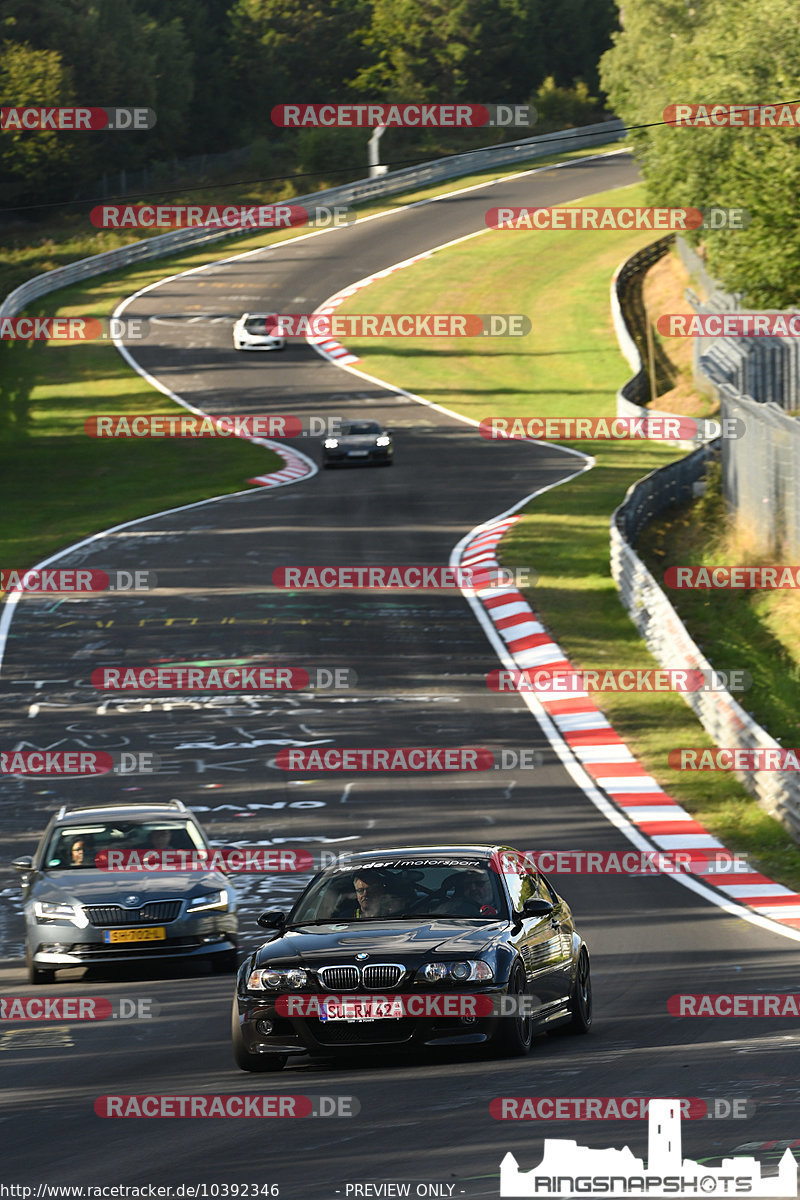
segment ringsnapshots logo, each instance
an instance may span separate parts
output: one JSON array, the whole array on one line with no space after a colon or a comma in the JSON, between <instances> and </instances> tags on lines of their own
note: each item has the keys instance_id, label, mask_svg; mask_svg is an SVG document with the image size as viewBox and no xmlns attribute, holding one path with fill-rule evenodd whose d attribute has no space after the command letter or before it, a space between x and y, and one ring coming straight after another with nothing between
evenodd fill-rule
<instances>
[{"instance_id":1,"label":"ringsnapshots logo","mask_svg":"<svg viewBox=\"0 0 800 1200\"><path fill-rule=\"evenodd\" d=\"M483 419L478 426L479 435L488 440L583 441L631 440L677 441L708 440L719 438L736 439L745 435L745 423L737 418L725 418L722 422L703 418L646 415L639 417L584 417L580 418L530 417L492 417Z\"/></svg>"},{"instance_id":2,"label":"ringsnapshots logo","mask_svg":"<svg viewBox=\"0 0 800 1200\"><path fill-rule=\"evenodd\" d=\"M149 323L146 318L38 317L19 316L0 318L0 341L36 341L81 342L124 338L128 340L141 340L149 336Z\"/></svg>"},{"instance_id":3,"label":"ringsnapshots logo","mask_svg":"<svg viewBox=\"0 0 800 1200\"><path fill-rule=\"evenodd\" d=\"M712 128L730 127L735 128L782 128L795 127L800 124L800 104L770 104L752 105L719 103L715 104L682 104L676 103L667 106L663 111L663 119L666 124L677 127Z\"/></svg>"},{"instance_id":4,"label":"ringsnapshots logo","mask_svg":"<svg viewBox=\"0 0 800 1200\"><path fill-rule=\"evenodd\" d=\"M157 691L176 692L294 691L352 689L357 683L356 672L351 668L288 668L267 666L163 664L136 668L130 667L106 667L94 669L91 676L91 685L98 690L144 692Z\"/></svg>"},{"instance_id":5,"label":"ringsnapshots logo","mask_svg":"<svg viewBox=\"0 0 800 1200\"><path fill-rule=\"evenodd\" d=\"M533 322L524 314L437 314L423 313L367 314L285 313L268 315L265 321L266 332L276 337L297 338L382 338L523 337L529 335Z\"/></svg>"},{"instance_id":6,"label":"ringsnapshots logo","mask_svg":"<svg viewBox=\"0 0 800 1200\"><path fill-rule=\"evenodd\" d=\"M93 207L90 213L90 221L96 228L113 229L147 229L154 228L177 229L201 228L220 229L259 229L274 230L299 228L307 225L313 228L337 227L352 224L356 219L355 211L347 206L307 206L283 204L269 205L174 205L168 204L110 205L104 204Z\"/></svg>"},{"instance_id":7,"label":"ringsnapshots logo","mask_svg":"<svg viewBox=\"0 0 800 1200\"><path fill-rule=\"evenodd\" d=\"M680 668L632 668L579 670L568 668L543 668L495 669L486 674L486 684L489 689L496 692L524 692L556 694L565 698L570 695L592 692L629 692L652 693L676 692L687 693L724 691L738 693L748 690L752 685L752 676L745 670L727 670Z\"/></svg>"},{"instance_id":8,"label":"ringsnapshots logo","mask_svg":"<svg viewBox=\"0 0 800 1200\"><path fill-rule=\"evenodd\" d=\"M155 111L148 107L59 107L3 106L0 110L0 132L47 131L140 131L154 128L157 120Z\"/></svg>"},{"instance_id":9,"label":"ringsnapshots logo","mask_svg":"<svg viewBox=\"0 0 800 1200\"><path fill-rule=\"evenodd\" d=\"M534 127L538 113L532 104L420 103L386 103L366 102L345 104L280 104L272 108L271 117L273 124L285 129L332 128L437 128Z\"/></svg>"},{"instance_id":10,"label":"ringsnapshots logo","mask_svg":"<svg viewBox=\"0 0 800 1200\"><path fill-rule=\"evenodd\" d=\"M157 585L157 577L152 570L114 570L75 568L48 569L38 568L23 570L12 568L0 568L0 591L19 592L52 595L56 594L83 595L99 594L109 592L145 592L153 590Z\"/></svg>"},{"instance_id":11,"label":"ringsnapshots logo","mask_svg":"<svg viewBox=\"0 0 800 1200\"><path fill-rule=\"evenodd\" d=\"M493 207L486 212L484 220L488 228L498 230L627 230L686 231L696 229L746 229L750 224L751 214L743 208L705 208L609 207Z\"/></svg>"},{"instance_id":12,"label":"ringsnapshots logo","mask_svg":"<svg viewBox=\"0 0 800 1200\"><path fill-rule=\"evenodd\" d=\"M797 1162L788 1147L780 1161L777 1176L764 1176L758 1161L751 1157L724 1158L718 1168L683 1157L681 1134L681 1099L650 1099L647 1162L634 1156L627 1146L620 1150L584 1147L568 1139L544 1139L542 1160L538 1166L522 1172L514 1155L507 1152L500 1165L500 1196L504 1198L534 1197L541 1198L570 1198L577 1195L626 1197L631 1196L661 1198L680 1196L683 1200L708 1200L708 1196L742 1195L775 1199L797 1196Z\"/></svg>"},{"instance_id":13,"label":"ringsnapshots logo","mask_svg":"<svg viewBox=\"0 0 800 1200\"><path fill-rule=\"evenodd\" d=\"M313 565L280 567L273 570L271 578L273 586L281 590L340 591L355 591L376 592L395 591L412 593L431 591L453 592L532 587L539 577L529 568L509 568L492 565L469 567L401 564L397 565Z\"/></svg>"}]
</instances>

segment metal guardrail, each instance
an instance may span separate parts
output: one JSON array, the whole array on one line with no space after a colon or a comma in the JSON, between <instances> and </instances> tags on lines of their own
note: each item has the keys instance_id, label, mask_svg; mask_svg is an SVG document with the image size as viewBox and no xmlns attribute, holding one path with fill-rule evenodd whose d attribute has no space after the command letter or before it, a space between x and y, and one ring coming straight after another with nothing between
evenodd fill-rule
<instances>
[{"instance_id":1,"label":"metal guardrail","mask_svg":"<svg viewBox=\"0 0 800 1200\"><path fill-rule=\"evenodd\" d=\"M642 351L646 343L647 316L642 297L643 278L648 269L668 252L675 240L675 234L669 234L638 251L618 267L611 282L611 305L614 324L620 346L634 374L617 392L617 416L629 418L653 417L679 419L678 414L670 413L650 406L651 392L650 376L644 362ZM708 441L704 426L699 426L696 436L676 441L672 444L688 449L704 444ZM663 359L663 350L656 346L656 373L664 376L667 366Z\"/></svg>"},{"instance_id":2,"label":"metal guardrail","mask_svg":"<svg viewBox=\"0 0 800 1200\"><path fill-rule=\"evenodd\" d=\"M710 459L720 454L720 438L683 458L654 471L632 485L610 520L610 569L622 601L653 657L664 667L714 669L689 634L673 605L633 548L646 523L667 508L692 498L694 483L700 480ZM779 743L749 715L728 691L680 693L715 743L725 748L779 748ZM794 772L765 771L761 772L735 772L738 779L764 810L781 821L793 838L800 843L800 781ZM624 329L623 352L633 340L629 330ZM742 415L732 410L728 415Z\"/></svg>"},{"instance_id":3,"label":"metal guardrail","mask_svg":"<svg viewBox=\"0 0 800 1200\"><path fill-rule=\"evenodd\" d=\"M722 451L723 492L739 526L748 532L748 540L767 556L795 558L800 554L800 421L788 414L800 408L800 346L796 337L722 338L695 338L694 357L695 376L718 397L722 418L739 418L745 424L746 438L725 440ZM727 293L706 276L704 287L711 281L713 289L707 300L701 302L690 293L689 300L697 313L744 311L739 294ZM688 270L698 278L704 266L693 250L679 238L678 243L682 259ZM786 314L796 314L798 309L786 309Z\"/></svg>"},{"instance_id":4,"label":"metal guardrail","mask_svg":"<svg viewBox=\"0 0 800 1200\"><path fill-rule=\"evenodd\" d=\"M292 199L291 204L300 206L353 204L495 167L511 165L551 154L558 150L574 150L606 145L623 139L627 128L622 121L613 120L571 130L541 135L483 150L477 150L396 171L375 179L366 179ZM253 234L254 230L250 227L242 230L201 228L177 230L83 259L32 278L9 293L0 305L0 317L17 315L30 301L50 292L93 276L226 238Z\"/></svg>"}]
</instances>

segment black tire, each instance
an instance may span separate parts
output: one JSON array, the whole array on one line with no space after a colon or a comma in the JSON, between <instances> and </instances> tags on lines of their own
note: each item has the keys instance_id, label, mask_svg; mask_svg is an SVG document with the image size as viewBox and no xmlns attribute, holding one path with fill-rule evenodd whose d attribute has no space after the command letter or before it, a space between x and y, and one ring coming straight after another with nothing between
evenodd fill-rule
<instances>
[{"instance_id":1,"label":"black tire","mask_svg":"<svg viewBox=\"0 0 800 1200\"><path fill-rule=\"evenodd\" d=\"M40 968L34 965L31 955L28 952L26 956L27 964L27 974L29 983L36 986L45 985L52 985L55 981L56 974L54 969Z\"/></svg>"},{"instance_id":2,"label":"black tire","mask_svg":"<svg viewBox=\"0 0 800 1200\"><path fill-rule=\"evenodd\" d=\"M258 1073L281 1071L288 1061L288 1056L279 1054L254 1054L248 1050L244 1043L240 1025L237 1000L234 995L232 1014L232 1032L233 1054L236 1065L243 1071Z\"/></svg>"},{"instance_id":3,"label":"black tire","mask_svg":"<svg viewBox=\"0 0 800 1200\"><path fill-rule=\"evenodd\" d=\"M506 1056L519 1057L527 1055L531 1050L533 1039L533 1016L520 1013L499 1018L499 1029L496 1035L496 1045L500 1052ZM526 995L524 967L518 962L512 970L507 995L520 1000Z\"/></svg>"},{"instance_id":4,"label":"black tire","mask_svg":"<svg viewBox=\"0 0 800 1200\"><path fill-rule=\"evenodd\" d=\"M584 946L580 951L572 993L570 999L570 1005L571 1021L569 1027L570 1032L578 1034L586 1034L592 1026L592 990L589 957Z\"/></svg>"}]
</instances>

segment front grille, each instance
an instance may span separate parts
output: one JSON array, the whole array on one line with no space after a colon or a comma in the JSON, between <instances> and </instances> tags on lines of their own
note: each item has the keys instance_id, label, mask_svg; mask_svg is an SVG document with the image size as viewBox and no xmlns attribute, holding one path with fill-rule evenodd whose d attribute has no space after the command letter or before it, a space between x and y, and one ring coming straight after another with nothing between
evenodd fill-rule
<instances>
[{"instance_id":1,"label":"front grille","mask_svg":"<svg viewBox=\"0 0 800 1200\"><path fill-rule=\"evenodd\" d=\"M69 953L86 962L101 962L118 957L137 955L144 957L167 957L181 951L186 952L199 947L203 944L198 937L184 937L150 942L106 944L102 943L77 943L70 947Z\"/></svg>"},{"instance_id":2,"label":"front grille","mask_svg":"<svg viewBox=\"0 0 800 1200\"><path fill-rule=\"evenodd\" d=\"M350 1045L387 1044L407 1042L412 1036L414 1031L413 1021L407 1017L394 1020L379 1020L364 1023L334 1022L323 1022L313 1018L308 1021L309 1030L319 1043L332 1046L339 1045Z\"/></svg>"},{"instance_id":3,"label":"front grille","mask_svg":"<svg viewBox=\"0 0 800 1200\"><path fill-rule=\"evenodd\" d=\"M323 988L330 991L354 990L358 987L360 971L356 966L328 966L319 969L318 975Z\"/></svg>"},{"instance_id":4,"label":"front grille","mask_svg":"<svg viewBox=\"0 0 800 1200\"><path fill-rule=\"evenodd\" d=\"M166 923L177 919L181 912L182 904L181 900L168 900L166 901L152 901L139 908L126 908L121 905L92 905L84 906L84 911L90 924L95 927L114 927L118 926Z\"/></svg>"},{"instance_id":5,"label":"front grille","mask_svg":"<svg viewBox=\"0 0 800 1200\"><path fill-rule=\"evenodd\" d=\"M404 968L397 964L374 964L363 968L362 978L364 989L389 989L397 986L405 973Z\"/></svg>"}]
</instances>

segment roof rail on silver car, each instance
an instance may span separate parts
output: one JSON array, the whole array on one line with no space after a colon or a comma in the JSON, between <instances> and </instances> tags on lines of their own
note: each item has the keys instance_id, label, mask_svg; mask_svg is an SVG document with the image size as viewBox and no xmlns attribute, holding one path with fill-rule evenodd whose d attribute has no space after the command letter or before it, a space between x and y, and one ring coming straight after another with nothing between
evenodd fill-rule
<instances>
[{"instance_id":1,"label":"roof rail on silver car","mask_svg":"<svg viewBox=\"0 0 800 1200\"><path fill-rule=\"evenodd\" d=\"M161 800L149 801L136 804L126 802L122 804L92 805L69 807L63 804L56 815L57 821L68 814L100 811L117 808L142 807L151 808L170 807L182 812L189 812L186 806L180 799L174 798L165 801Z\"/></svg>"}]
</instances>

